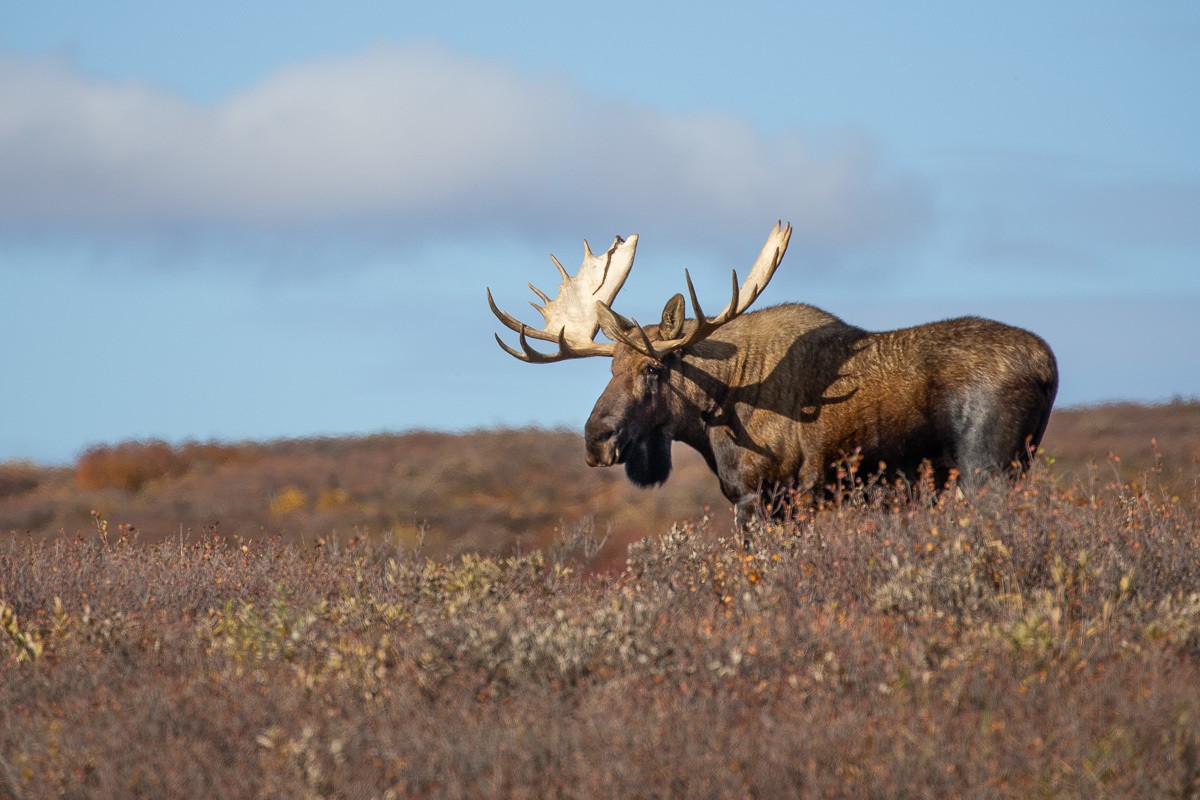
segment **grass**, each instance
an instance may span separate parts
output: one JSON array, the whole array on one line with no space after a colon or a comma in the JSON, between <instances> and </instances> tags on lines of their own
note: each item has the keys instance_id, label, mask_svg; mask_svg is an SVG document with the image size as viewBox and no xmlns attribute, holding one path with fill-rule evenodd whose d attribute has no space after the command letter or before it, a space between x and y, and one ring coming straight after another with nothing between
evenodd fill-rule
<instances>
[{"instance_id":1,"label":"grass","mask_svg":"<svg viewBox=\"0 0 1200 800\"><path fill-rule=\"evenodd\" d=\"M1043 464L1013 489L998 483L969 503L917 487L912 502L861 498L766 528L747 549L711 518L676 524L629 546L621 568L596 571L602 537L586 524L566 528L556 541L504 555L418 553L408 541L350 534L298 546L276 535L250 540L212 531L148 543L114 525L101 537L102 516L77 537L9 536L0 550L0 708L0 797L650 797L1196 798L1200 784L1200 502L1153 471L1134 481L1105 466L1068 479Z\"/></svg>"}]
</instances>

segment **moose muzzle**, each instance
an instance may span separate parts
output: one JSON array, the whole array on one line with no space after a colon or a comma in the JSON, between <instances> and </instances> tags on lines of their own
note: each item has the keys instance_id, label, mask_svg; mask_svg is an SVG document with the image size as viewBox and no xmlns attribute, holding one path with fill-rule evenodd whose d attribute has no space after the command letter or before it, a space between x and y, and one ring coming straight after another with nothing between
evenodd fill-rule
<instances>
[{"instance_id":1,"label":"moose muzzle","mask_svg":"<svg viewBox=\"0 0 1200 800\"><path fill-rule=\"evenodd\" d=\"M620 462L620 449L618 443L617 428L610 417L593 414L585 424L585 461L590 466L610 466Z\"/></svg>"}]
</instances>

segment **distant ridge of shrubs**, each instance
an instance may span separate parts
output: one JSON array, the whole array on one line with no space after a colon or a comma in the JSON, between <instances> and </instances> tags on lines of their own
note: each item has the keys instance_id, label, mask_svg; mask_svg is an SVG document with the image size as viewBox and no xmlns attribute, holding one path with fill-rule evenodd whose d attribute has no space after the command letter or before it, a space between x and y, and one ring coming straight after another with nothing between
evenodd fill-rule
<instances>
[{"instance_id":1,"label":"distant ridge of shrubs","mask_svg":"<svg viewBox=\"0 0 1200 800\"><path fill-rule=\"evenodd\" d=\"M90 490L114 488L137 493L150 482L165 478L177 478L201 466L211 468L245 457L248 449L244 446L194 442L174 446L158 439L127 441L111 445L95 445L87 449L78 457L75 467L75 479L80 488Z\"/></svg>"},{"instance_id":2,"label":"distant ridge of shrubs","mask_svg":"<svg viewBox=\"0 0 1200 800\"><path fill-rule=\"evenodd\" d=\"M575 526L591 527L606 545L597 563L617 568L623 561L626 544L682 520L708 519L715 531L732 523L728 504L702 457L683 445L674 450L674 471L666 485L649 491L630 485L621 469L591 469L584 464L582 439L576 431L521 428L452 433L420 430L364 436L225 443L170 443L155 439L92 446L68 466L41 466L25 462L0 463L0 537L20 533L34 538L85 535L94 530L93 510L149 543L219 528L222 535L259 540L277 535L290 542L307 542L335 536L364 537L388 542L421 543L428 555L486 554L509 555L542 546ZM1124 404L1054 411L1043 445L1043 459L1065 486L1075 481L1102 487L1111 481L1142 487L1150 483L1184 502L1200 495L1200 401L1181 401L1151 406Z\"/></svg>"},{"instance_id":3,"label":"distant ridge of shrubs","mask_svg":"<svg viewBox=\"0 0 1200 800\"><path fill-rule=\"evenodd\" d=\"M41 481L38 474L40 469L32 464L21 462L0 464L0 499L21 494L37 487Z\"/></svg>"}]
</instances>

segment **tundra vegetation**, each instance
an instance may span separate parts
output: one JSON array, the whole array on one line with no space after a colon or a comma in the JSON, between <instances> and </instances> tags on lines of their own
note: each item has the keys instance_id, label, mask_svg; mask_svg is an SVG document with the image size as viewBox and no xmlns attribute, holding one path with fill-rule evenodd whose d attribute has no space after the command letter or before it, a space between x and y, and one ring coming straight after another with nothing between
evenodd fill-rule
<instances>
[{"instance_id":1,"label":"tundra vegetation","mask_svg":"<svg viewBox=\"0 0 1200 800\"><path fill-rule=\"evenodd\" d=\"M33 496L48 504L98 500L77 528L7 532L0 548L0 797L947 797L1195 798L1200 791L1200 403L1057 412L1033 470L1015 483L989 482L968 501L934 491L931 475L892 498L869 478L839 502L769 526L745 550L729 522L697 506L613 555L593 519L565 516L557 534L514 536L493 555L371 525L284 537L306 516L328 521L320 503L366 504L368 464L419 448L429 468L463 470L462 453L501 436L504 448L537 451L556 435L533 431L233 446L219 458L211 451L122 488L80 470L9 464L0 469L0 510L7 514ZM256 523L159 530L136 514L160 493L172 502L221 480L238 487L259 474ZM439 496L448 518L497 503L508 489L577 514L571 491L505 463L477 469L472 490ZM685 479L655 493L660 498L687 488ZM581 440L561 433L576 459ZM359 466L330 476L332 463ZM702 463L692 480L711 483Z\"/></svg>"}]
</instances>

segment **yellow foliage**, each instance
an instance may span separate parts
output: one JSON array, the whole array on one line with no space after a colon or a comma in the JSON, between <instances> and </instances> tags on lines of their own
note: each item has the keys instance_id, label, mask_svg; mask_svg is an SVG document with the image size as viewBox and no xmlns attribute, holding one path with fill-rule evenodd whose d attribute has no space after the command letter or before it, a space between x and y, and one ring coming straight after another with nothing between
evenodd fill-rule
<instances>
[{"instance_id":1,"label":"yellow foliage","mask_svg":"<svg viewBox=\"0 0 1200 800\"><path fill-rule=\"evenodd\" d=\"M349 500L349 492L342 488L329 488L322 492L317 501L317 509L321 511L328 511L340 508L348 504Z\"/></svg>"},{"instance_id":2,"label":"yellow foliage","mask_svg":"<svg viewBox=\"0 0 1200 800\"><path fill-rule=\"evenodd\" d=\"M269 507L270 513L276 517L288 515L304 509L308 506L309 500L307 493L299 487L292 485L286 485L270 500Z\"/></svg>"},{"instance_id":3,"label":"yellow foliage","mask_svg":"<svg viewBox=\"0 0 1200 800\"><path fill-rule=\"evenodd\" d=\"M43 649L41 638L36 630L23 628L20 624L14 609L4 601L0 599L0 631L4 632L17 648L16 661L27 659L34 662L41 656Z\"/></svg>"}]
</instances>

